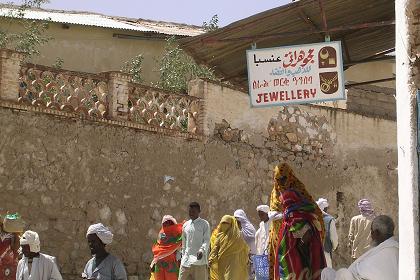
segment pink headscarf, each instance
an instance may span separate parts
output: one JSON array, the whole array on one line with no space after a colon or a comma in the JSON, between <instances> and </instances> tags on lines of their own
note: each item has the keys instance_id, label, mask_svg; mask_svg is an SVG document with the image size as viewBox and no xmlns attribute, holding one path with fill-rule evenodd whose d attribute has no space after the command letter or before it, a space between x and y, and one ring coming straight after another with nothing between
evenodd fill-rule
<instances>
[{"instance_id":1,"label":"pink headscarf","mask_svg":"<svg viewBox=\"0 0 420 280\"><path fill-rule=\"evenodd\" d=\"M358 203L358 205L360 212L363 216L368 217L374 216L374 211L373 207L371 203L368 199L361 199Z\"/></svg>"},{"instance_id":2,"label":"pink headscarf","mask_svg":"<svg viewBox=\"0 0 420 280\"><path fill-rule=\"evenodd\" d=\"M177 224L177 222L175 218L173 216L169 215L165 215L164 217L163 215L162 224L163 224L167 221L171 221L175 224Z\"/></svg>"}]
</instances>

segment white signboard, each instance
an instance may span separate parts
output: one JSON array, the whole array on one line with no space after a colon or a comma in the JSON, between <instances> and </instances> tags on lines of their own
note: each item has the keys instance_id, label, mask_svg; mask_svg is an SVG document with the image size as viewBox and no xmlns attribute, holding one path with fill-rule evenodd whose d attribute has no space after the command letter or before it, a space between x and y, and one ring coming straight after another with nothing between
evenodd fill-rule
<instances>
[{"instance_id":1,"label":"white signboard","mask_svg":"<svg viewBox=\"0 0 420 280\"><path fill-rule=\"evenodd\" d=\"M322 102L345 99L345 93L343 69L343 63L341 47L341 42L326 42L317 44L299 45L265 49L247 50L247 57L249 90L251 101L251 106L256 107Z\"/></svg>"}]
</instances>

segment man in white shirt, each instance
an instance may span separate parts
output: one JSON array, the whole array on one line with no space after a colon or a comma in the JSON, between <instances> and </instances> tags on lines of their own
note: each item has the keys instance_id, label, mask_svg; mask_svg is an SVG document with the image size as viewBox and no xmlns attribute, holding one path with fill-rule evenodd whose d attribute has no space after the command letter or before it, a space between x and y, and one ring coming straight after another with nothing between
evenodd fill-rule
<instances>
[{"instance_id":1,"label":"man in white shirt","mask_svg":"<svg viewBox=\"0 0 420 280\"><path fill-rule=\"evenodd\" d=\"M259 228L256 233L255 237L256 255L266 255L268 254L267 250L269 238L269 233L270 225L273 220L278 220L282 218L282 214L278 212L269 212L269 205L259 205L256 209L261 222L260 223Z\"/></svg>"},{"instance_id":2,"label":"man in white shirt","mask_svg":"<svg viewBox=\"0 0 420 280\"><path fill-rule=\"evenodd\" d=\"M208 277L208 252L210 240L210 227L207 221L199 217L201 210L200 206L196 201L189 204L189 215L190 219L183 225L182 240L182 256L179 276L179 280L206 280Z\"/></svg>"},{"instance_id":3,"label":"man in white shirt","mask_svg":"<svg viewBox=\"0 0 420 280\"><path fill-rule=\"evenodd\" d=\"M335 220L328 212L329 203L328 203L327 199L323 198L319 198L316 202L321 210L323 214L323 218L325 226L326 234L324 242L324 253L327 265L327 267L332 268L332 252L336 250L338 246L338 236L336 228Z\"/></svg>"},{"instance_id":4,"label":"man in white shirt","mask_svg":"<svg viewBox=\"0 0 420 280\"><path fill-rule=\"evenodd\" d=\"M321 280L394 280L398 279L398 264L399 246L397 241L393 238L394 224L391 218L384 215L379 215L372 221L371 228L372 248L365 253L356 260L353 263L348 269L344 268L337 271L337 272L330 268L326 268L322 271Z\"/></svg>"},{"instance_id":5,"label":"man in white shirt","mask_svg":"<svg viewBox=\"0 0 420 280\"><path fill-rule=\"evenodd\" d=\"M62 280L62 277L55 262L55 257L40 253L40 242L39 235L35 232L31 231L27 231L21 236L20 243L24 257L19 261L16 274L16 280Z\"/></svg>"}]
</instances>

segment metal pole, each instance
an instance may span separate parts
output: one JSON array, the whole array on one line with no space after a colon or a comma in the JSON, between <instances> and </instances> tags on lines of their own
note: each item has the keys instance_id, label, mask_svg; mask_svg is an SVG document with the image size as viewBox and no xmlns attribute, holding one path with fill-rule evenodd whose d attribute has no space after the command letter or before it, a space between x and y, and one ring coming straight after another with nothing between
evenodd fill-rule
<instances>
[{"instance_id":1,"label":"metal pole","mask_svg":"<svg viewBox=\"0 0 420 280\"><path fill-rule=\"evenodd\" d=\"M398 183L399 207L399 279L404 280L420 280L419 265L419 195L417 141L417 116L416 105L417 107L416 95L417 87L414 79L417 72L414 68L413 62L415 61L415 40L414 36L419 36L414 33L414 13L415 5L417 0L397 0L395 3L396 25L396 80L397 116L398 160Z\"/></svg>"}]
</instances>

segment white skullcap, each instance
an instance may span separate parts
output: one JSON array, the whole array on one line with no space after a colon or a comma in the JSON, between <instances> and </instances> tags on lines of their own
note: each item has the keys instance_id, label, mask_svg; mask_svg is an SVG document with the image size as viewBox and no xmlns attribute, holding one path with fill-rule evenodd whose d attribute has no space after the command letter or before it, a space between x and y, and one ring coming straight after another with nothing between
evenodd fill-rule
<instances>
[{"instance_id":1,"label":"white skullcap","mask_svg":"<svg viewBox=\"0 0 420 280\"><path fill-rule=\"evenodd\" d=\"M336 280L350 280L354 279L352 274L348 269L344 268L340 269L339 269L336 274Z\"/></svg>"},{"instance_id":2,"label":"white skullcap","mask_svg":"<svg viewBox=\"0 0 420 280\"><path fill-rule=\"evenodd\" d=\"M20 245L29 245L30 249L31 252L36 253L40 252L40 241L38 233L29 230L25 232L20 239Z\"/></svg>"},{"instance_id":3,"label":"white skullcap","mask_svg":"<svg viewBox=\"0 0 420 280\"><path fill-rule=\"evenodd\" d=\"M177 222L175 218L173 216L169 215L165 215L164 217L163 215L162 224L163 224L167 221L171 221L175 224L177 224Z\"/></svg>"},{"instance_id":4,"label":"white skullcap","mask_svg":"<svg viewBox=\"0 0 420 280\"><path fill-rule=\"evenodd\" d=\"M269 206L267 205L259 205L256 209L257 211L261 211L267 213L269 212Z\"/></svg>"},{"instance_id":5,"label":"white skullcap","mask_svg":"<svg viewBox=\"0 0 420 280\"><path fill-rule=\"evenodd\" d=\"M334 269L330 268L326 267L328 268L324 268L321 273L321 279L324 280L336 280L336 271Z\"/></svg>"},{"instance_id":6,"label":"white skullcap","mask_svg":"<svg viewBox=\"0 0 420 280\"><path fill-rule=\"evenodd\" d=\"M319 198L316 202L319 207L323 212L325 208L329 207L329 203L328 203L327 199L323 198Z\"/></svg>"},{"instance_id":7,"label":"white skullcap","mask_svg":"<svg viewBox=\"0 0 420 280\"><path fill-rule=\"evenodd\" d=\"M112 243L113 237L113 235L110 230L101 223L97 223L90 226L87 231L86 237L90 234L96 234L101 241L106 245Z\"/></svg>"}]
</instances>

